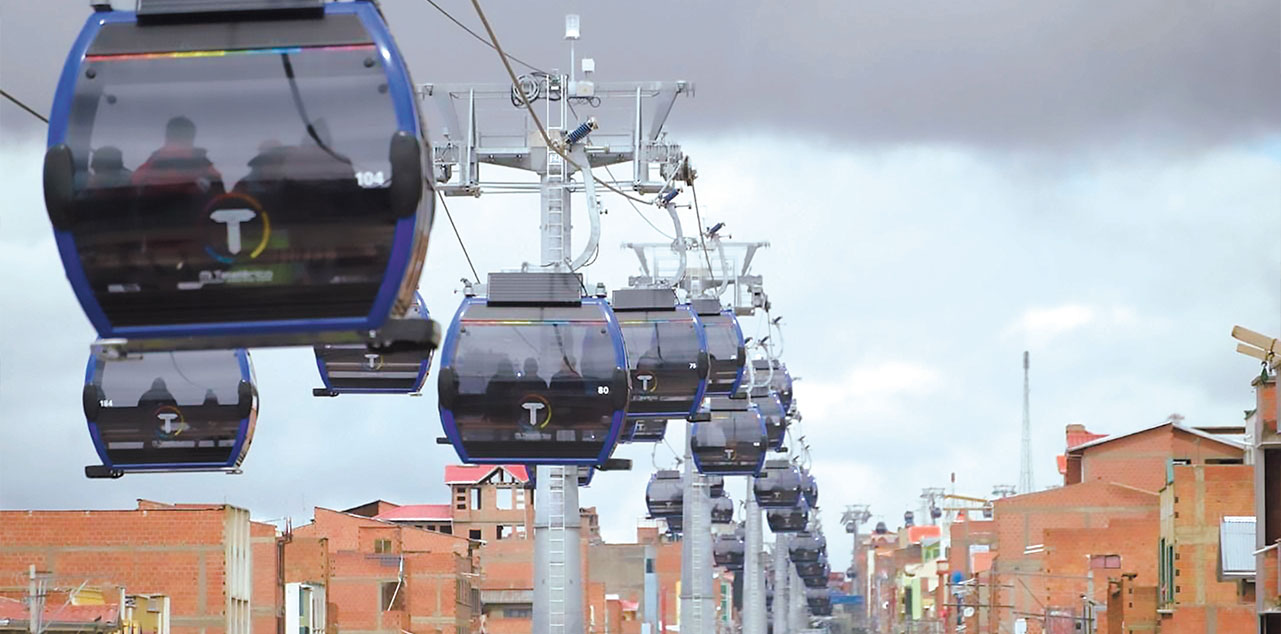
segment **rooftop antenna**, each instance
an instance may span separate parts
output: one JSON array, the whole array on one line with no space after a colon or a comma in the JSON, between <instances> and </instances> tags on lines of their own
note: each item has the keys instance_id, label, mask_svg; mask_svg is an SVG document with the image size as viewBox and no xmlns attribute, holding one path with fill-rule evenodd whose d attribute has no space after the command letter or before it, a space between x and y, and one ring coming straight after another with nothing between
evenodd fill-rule
<instances>
[{"instance_id":1,"label":"rooftop antenna","mask_svg":"<svg viewBox=\"0 0 1281 634\"><path fill-rule=\"evenodd\" d=\"M1031 459L1031 436L1029 374L1029 351L1023 351L1023 408L1022 429L1021 462L1019 486L1019 493L1031 493L1034 487Z\"/></svg>"}]
</instances>

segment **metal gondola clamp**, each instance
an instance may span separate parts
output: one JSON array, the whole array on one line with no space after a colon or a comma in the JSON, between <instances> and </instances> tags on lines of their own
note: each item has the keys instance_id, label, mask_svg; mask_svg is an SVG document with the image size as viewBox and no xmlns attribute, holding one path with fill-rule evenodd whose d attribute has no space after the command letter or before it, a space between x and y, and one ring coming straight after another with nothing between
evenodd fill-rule
<instances>
[{"instance_id":1,"label":"metal gondola clamp","mask_svg":"<svg viewBox=\"0 0 1281 634\"><path fill-rule=\"evenodd\" d=\"M538 569L558 572L537 577L534 589L533 630L542 634L583 632L579 552L563 545L578 543L577 468L620 468L610 455L622 435L635 379L624 343L624 333L603 285L588 285L581 273L598 255L601 226L599 196L605 189L634 198L662 193L684 163L680 146L667 140L663 125L677 97L694 93L688 82L601 82L577 76L578 61L571 47L569 71L531 74L500 84L419 84L419 97L437 107L432 153L437 191L444 196L481 196L492 193L538 193L540 202L539 261L524 264L518 271L490 273L487 284L477 284L458 310L442 347L438 380L441 419L447 439L464 462L492 464L518 462L535 468L535 557ZM699 354L698 340L687 337L678 345L675 331L696 332L692 318L674 324L662 340L673 360ZM580 193L585 200L590 233L582 250L572 250L571 201ZM654 398L647 403L666 416L686 417L697 394L693 390L676 398ZM652 373L646 388L698 384L697 368L674 375ZM505 181L482 174L484 164L536 173L537 183ZM629 180L600 179L591 170L628 162L634 167ZM566 18L566 39L572 44L582 33L577 15ZM546 501L554 494L565 514L551 518ZM676 320L683 313L673 303L655 308ZM580 116L577 106L592 108L593 117Z\"/></svg>"}]
</instances>

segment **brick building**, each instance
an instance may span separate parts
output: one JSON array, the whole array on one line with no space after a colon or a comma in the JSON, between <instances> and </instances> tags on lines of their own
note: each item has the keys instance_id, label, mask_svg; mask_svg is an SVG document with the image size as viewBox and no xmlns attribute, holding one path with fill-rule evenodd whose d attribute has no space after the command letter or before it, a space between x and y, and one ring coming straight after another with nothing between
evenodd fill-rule
<instances>
[{"instance_id":1,"label":"brick building","mask_svg":"<svg viewBox=\"0 0 1281 634\"><path fill-rule=\"evenodd\" d=\"M0 596L18 598L26 591L25 585L11 585L26 575L30 565L49 573L51 587L73 587L82 583L125 588L130 594L153 594L169 596L171 633L176 634L246 634L250 631L275 632L281 618L282 589L278 581L277 539L275 526L250 521L247 510L227 505L172 505L140 500L135 510L0 511L0 581Z\"/></svg>"},{"instance_id":2,"label":"brick building","mask_svg":"<svg viewBox=\"0 0 1281 634\"><path fill-rule=\"evenodd\" d=\"M533 492L528 490L529 478L526 467L518 465L451 465L445 467L445 483L451 490L452 522L454 534L476 540L500 540L514 537L520 539L532 535L534 515L533 508Z\"/></svg>"},{"instance_id":3,"label":"brick building","mask_svg":"<svg viewBox=\"0 0 1281 634\"><path fill-rule=\"evenodd\" d=\"M420 634L465 634L478 629L478 595L473 590L474 571L471 541L465 538L328 509L315 508L313 522L294 530L285 552L299 558L287 565L286 580L323 586L326 597L326 618L329 631L398 634L405 630Z\"/></svg>"},{"instance_id":4,"label":"brick building","mask_svg":"<svg viewBox=\"0 0 1281 634\"><path fill-rule=\"evenodd\" d=\"M1171 420L1160 424L1123 435L1103 437L1069 448L1066 453L1066 471L1064 485L1070 485L1094 480L1119 483L1149 491L1159 491L1165 484L1167 463L1172 461L1176 464L1244 464L1244 446L1240 443Z\"/></svg>"},{"instance_id":5,"label":"brick building","mask_svg":"<svg viewBox=\"0 0 1281 634\"><path fill-rule=\"evenodd\" d=\"M1158 604L1162 634L1199 634L1205 632L1245 632L1254 630L1254 584L1252 579L1225 578L1222 551L1232 545L1222 543L1225 517L1251 516L1254 503L1253 468L1246 465L1171 465L1168 483L1161 492L1161 521L1158 554ZM1242 549L1252 553L1253 540Z\"/></svg>"},{"instance_id":6,"label":"brick building","mask_svg":"<svg viewBox=\"0 0 1281 634\"><path fill-rule=\"evenodd\" d=\"M1255 378L1252 383L1256 391L1256 407L1249 417L1248 424L1254 444L1253 449L1256 532L1256 611L1258 615L1258 631L1262 634L1281 634L1281 568L1278 564L1281 539L1281 430L1278 426L1278 406L1275 376Z\"/></svg>"}]
</instances>

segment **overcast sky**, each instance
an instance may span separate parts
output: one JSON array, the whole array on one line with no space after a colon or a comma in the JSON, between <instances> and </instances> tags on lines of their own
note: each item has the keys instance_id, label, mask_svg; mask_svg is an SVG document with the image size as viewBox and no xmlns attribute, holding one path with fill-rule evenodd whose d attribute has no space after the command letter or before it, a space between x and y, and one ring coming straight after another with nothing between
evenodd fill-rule
<instances>
[{"instance_id":1,"label":"overcast sky","mask_svg":"<svg viewBox=\"0 0 1281 634\"><path fill-rule=\"evenodd\" d=\"M1254 401L1249 385L1259 366L1233 351L1232 324L1281 335L1281 5L1271 0L1204 2L871 1L825 3L485 3L505 47L543 69L567 66L561 16L572 9L583 15L579 53L596 58L598 80L685 79L696 84L695 97L678 103L668 127L697 165L704 222L726 221L734 238L771 241L755 264L787 329L785 359L796 375L836 569L847 566L849 547L836 523L844 504L864 502L894 527L926 486L946 486L955 472L958 493L977 495L1018 479L1022 350L1031 350L1033 445L1038 486L1055 484L1065 425L1076 421L1105 434L1132 431L1179 412L1192 424L1236 424ZM109 482L84 480L81 467L96 460L79 405L84 363L93 334L63 276L41 198L42 123L5 102L0 108L0 463L0 508L116 508L137 498L242 504L257 518L309 519L312 505L344 508L377 498L403 503L447 501L441 471L457 457L434 441L441 434L434 396L311 398L318 383L310 350L254 351L263 409L244 475L133 476ZM47 113L57 72L89 8L83 0L4 1L0 1L0 86ZM386 0L386 14L418 82L503 81L497 57L421 0ZM463 237L482 273L536 259L537 199L492 196L450 202ZM600 475L581 502L600 507L607 538L624 541L643 512L643 488L652 464L648 446L620 448L637 470ZM621 198L607 196L602 254L589 277L616 287L637 270L621 241L661 240ZM469 272L444 218L437 224L420 287L434 316L447 320L457 306L457 280ZM480 30L469 2L440 0L446 10ZM742 499L742 480L729 484L731 496Z\"/></svg>"}]
</instances>

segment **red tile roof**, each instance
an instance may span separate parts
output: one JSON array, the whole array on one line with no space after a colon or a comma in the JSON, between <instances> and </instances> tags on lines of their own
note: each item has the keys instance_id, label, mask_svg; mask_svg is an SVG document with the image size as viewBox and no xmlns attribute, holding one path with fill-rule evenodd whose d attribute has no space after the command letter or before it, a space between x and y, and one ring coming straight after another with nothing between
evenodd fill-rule
<instances>
[{"instance_id":1,"label":"red tile roof","mask_svg":"<svg viewBox=\"0 0 1281 634\"><path fill-rule=\"evenodd\" d=\"M908 542L914 544L921 543L924 538L941 538L941 527L937 525L922 525L918 526L912 526L908 528Z\"/></svg>"},{"instance_id":2,"label":"red tile roof","mask_svg":"<svg viewBox=\"0 0 1281 634\"><path fill-rule=\"evenodd\" d=\"M522 482L529 482L529 477L525 465L445 465L445 484L475 484L490 476L496 469L504 469L512 476Z\"/></svg>"},{"instance_id":3,"label":"red tile roof","mask_svg":"<svg viewBox=\"0 0 1281 634\"><path fill-rule=\"evenodd\" d=\"M376 515L373 519L385 521L439 521L452 519L450 504L418 504L416 505L406 505L393 508Z\"/></svg>"}]
</instances>

